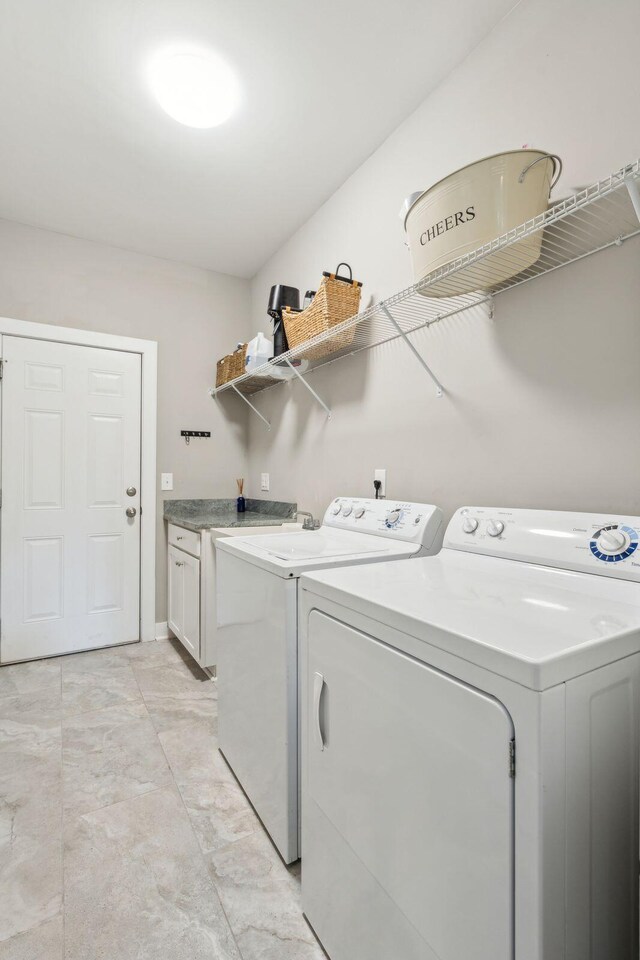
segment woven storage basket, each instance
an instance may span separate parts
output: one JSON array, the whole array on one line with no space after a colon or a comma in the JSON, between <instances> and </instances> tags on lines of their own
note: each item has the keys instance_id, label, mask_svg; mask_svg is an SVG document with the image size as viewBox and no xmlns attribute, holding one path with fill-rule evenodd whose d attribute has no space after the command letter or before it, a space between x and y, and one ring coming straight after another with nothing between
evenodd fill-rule
<instances>
[{"instance_id":1,"label":"woven storage basket","mask_svg":"<svg viewBox=\"0 0 640 960\"><path fill-rule=\"evenodd\" d=\"M243 375L246 371L246 359L247 343L244 343L235 350L231 357L231 362L232 374L231 379L235 379Z\"/></svg>"},{"instance_id":2,"label":"woven storage basket","mask_svg":"<svg viewBox=\"0 0 640 960\"><path fill-rule=\"evenodd\" d=\"M301 312L294 312L288 307L283 314L283 319L289 348L295 348L351 318L358 312L361 294L361 284L353 279L337 276L340 266L347 266L351 275L351 268L344 264L339 264L335 274L324 274L318 290L309 306ZM351 346L356 329L352 328L341 332L303 353L306 359L319 359Z\"/></svg>"},{"instance_id":3,"label":"woven storage basket","mask_svg":"<svg viewBox=\"0 0 640 960\"><path fill-rule=\"evenodd\" d=\"M242 344L233 354L227 355L222 358L217 362L216 377L216 387L219 387L232 380L236 379L245 373L246 352L247 344Z\"/></svg>"},{"instance_id":4,"label":"woven storage basket","mask_svg":"<svg viewBox=\"0 0 640 960\"><path fill-rule=\"evenodd\" d=\"M232 356L228 355L217 361L216 372L216 387L220 387L231 379L229 374Z\"/></svg>"}]
</instances>

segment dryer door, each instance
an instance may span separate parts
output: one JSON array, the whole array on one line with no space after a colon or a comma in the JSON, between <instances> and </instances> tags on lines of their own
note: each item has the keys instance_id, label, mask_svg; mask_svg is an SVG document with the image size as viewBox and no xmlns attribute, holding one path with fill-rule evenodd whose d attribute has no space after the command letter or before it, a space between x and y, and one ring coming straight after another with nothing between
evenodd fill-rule
<instances>
[{"instance_id":1,"label":"dryer door","mask_svg":"<svg viewBox=\"0 0 640 960\"><path fill-rule=\"evenodd\" d=\"M513 959L513 819L514 793L508 749L514 734L510 717L500 702L315 610L310 616L305 684L305 784L302 843L303 908L332 960L499 960Z\"/></svg>"}]
</instances>

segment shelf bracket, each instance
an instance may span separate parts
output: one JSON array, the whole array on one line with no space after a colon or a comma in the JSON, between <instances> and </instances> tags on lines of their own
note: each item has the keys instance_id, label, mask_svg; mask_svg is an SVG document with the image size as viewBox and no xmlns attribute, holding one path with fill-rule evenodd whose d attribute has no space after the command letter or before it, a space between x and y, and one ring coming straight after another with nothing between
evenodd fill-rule
<instances>
[{"instance_id":1,"label":"shelf bracket","mask_svg":"<svg viewBox=\"0 0 640 960\"><path fill-rule=\"evenodd\" d=\"M293 372L315 399L323 408L327 414L327 418L331 420L331 411L330 409L313 389L305 379L287 358L285 356L285 360L287 364Z\"/></svg>"},{"instance_id":2,"label":"shelf bracket","mask_svg":"<svg viewBox=\"0 0 640 960\"><path fill-rule=\"evenodd\" d=\"M271 425L269 420L265 418L262 414L238 388L233 384L231 384L232 388L236 393L250 408L266 425L268 430L271 430Z\"/></svg>"},{"instance_id":3,"label":"shelf bracket","mask_svg":"<svg viewBox=\"0 0 640 960\"><path fill-rule=\"evenodd\" d=\"M640 190L636 180L626 180L626 186L638 220L640 221Z\"/></svg>"},{"instance_id":4,"label":"shelf bracket","mask_svg":"<svg viewBox=\"0 0 640 960\"><path fill-rule=\"evenodd\" d=\"M495 315L495 301L493 295L490 293L485 301L479 301L487 304L487 316L489 320L493 320Z\"/></svg>"},{"instance_id":5,"label":"shelf bracket","mask_svg":"<svg viewBox=\"0 0 640 960\"><path fill-rule=\"evenodd\" d=\"M444 391L441 384L416 348L385 305L381 304L382 313L383 312L419 362L428 374L436 387L436 396L441 399Z\"/></svg>"}]
</instances>

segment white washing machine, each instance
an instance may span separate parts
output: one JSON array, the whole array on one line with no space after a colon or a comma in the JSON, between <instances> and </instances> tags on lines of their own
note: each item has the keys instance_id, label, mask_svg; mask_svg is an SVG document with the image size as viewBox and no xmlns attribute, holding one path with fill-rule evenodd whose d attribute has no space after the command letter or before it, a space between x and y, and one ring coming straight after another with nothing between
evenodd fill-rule
<instances>
[{"instance_id":1,"label":"white washing machine","mask_svg":"<svg viewBox=\"0 0 640 960\"><path fill-rule=\"evenodd\" d=\"M201 532L200 579L201 583L200 600L200 629L201 643L199 665L215 671L217 663L217 625L216 602L216 545L220 539L228 537L240 537L287 534L302 529L302 524L295 522L287 521L278 526L230 527L210 528Z\"/></svg>"},{"instance_id":2,"label":"white washing machine","mask_svg":"<svg viewBox=\"0 0 640 960\"><path fill-rule=\"evenodd\" d=\"M319 530L252 538L224 539L217 541L217 581L219 746L286 863L292 862L299 857L299 785L297 641L298 579L304 571L405 559L436 550L441 540L442 514L437 507L423 504L339 497L330 504Z\"/></svg>"},{"instance_id":3,"label":"white washing machine","mask_svg":"<svg viewBox=\"0 0 640 960\"><path fill-rule=\"evenodd\" d=\"M300 585L300 642L302 705L302 889L304 913L333 960L638 960L638 765L640 666L640 519L543 511L465 508L453 515L438 557L304 575Z\"/></svg>"}]
</instances>

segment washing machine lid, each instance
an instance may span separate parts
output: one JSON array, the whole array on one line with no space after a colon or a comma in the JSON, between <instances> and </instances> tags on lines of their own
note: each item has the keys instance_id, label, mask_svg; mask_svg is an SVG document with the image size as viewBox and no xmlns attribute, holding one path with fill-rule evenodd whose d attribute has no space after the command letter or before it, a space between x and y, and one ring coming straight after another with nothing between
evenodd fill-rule
<instances>
[{"instance_id":1,"label":"washing machine lid","mask_svg":"<svg viewBox=\"0 0 640 960\"><path fill-rule=\"evenodd\" d=\"M416 655L416 638L534 690L543 690L640 650L640 584L522 562L443 549L436 557L421 557L412 561L314 573L302 577L301 589L318 597L313 605L322 610L324 597L395 630L393 643L405 652Z\"/></svg>"},{"instance_id":2,"label":"washing machine lid","mask_svg":"<svg viewBox=\"0 0 640 960\"><path fill-rule=\"evenodd\" d=\"M317 531L301 531L252 537L218 540L216 546L217 550L227 552L284 577L298 577L305 571L335 566L412 557L421 550L419 544L382 538L378 536L323 527Z\"/></svg>"},{"instance_id":3,"label":"washing machine lid","mask_svg":"<svg viewBox=\"0 0 640 960\"><path fill-rule=\"evenodd\" d=\"M241 537L247 538L267 534L272 536L281 534L289 534L302 529L302 525L288 521L284 521L280 526L271 525L267 526L243 527L215 527L208 530L212 540L216 541L221 538L228 537L234 538Z\"/></svg>"}]
</instances>

